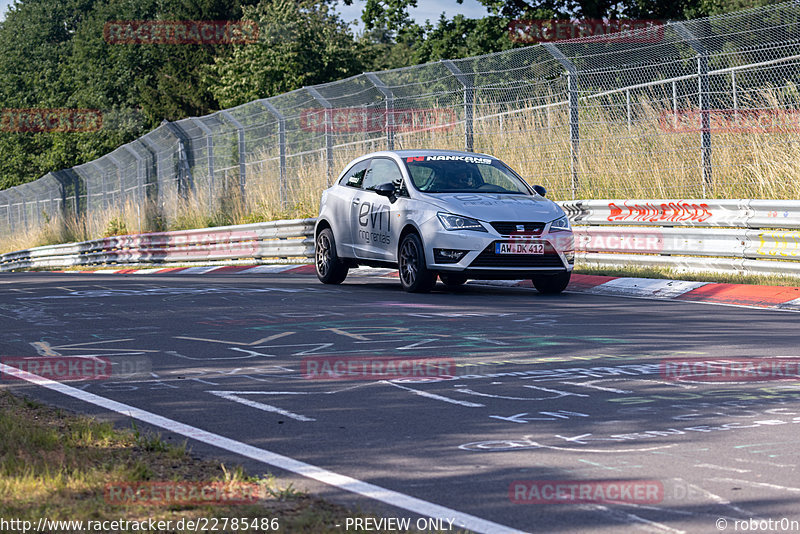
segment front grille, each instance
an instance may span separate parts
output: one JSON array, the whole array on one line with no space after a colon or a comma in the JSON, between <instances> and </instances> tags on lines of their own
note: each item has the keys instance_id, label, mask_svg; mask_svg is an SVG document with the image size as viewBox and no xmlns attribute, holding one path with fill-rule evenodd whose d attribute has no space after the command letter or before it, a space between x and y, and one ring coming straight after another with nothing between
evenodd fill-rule
<instances>
[{"instance_id":1,"label":"front grille","mask_svg":"<svg viewBox=\"0 0 800 534\"><path fill-rule=\"evenodd\" d=\"M564 268L564 265L553 247L549 243L545 243L544 254L540 255L529 255L495 254L495 241L483 250L480 255L470 264L469 268L490 267L525 268Z\"/></svg>"},{"instance_id":2,"label":"front grille","mask_svg":"<svg viewBox=\"0 0 800 534\"><path fill-rule=\"evenodd\" d=\"M503 221L498 221L490 223L495 230L502 235L515 235L519 234L532 235L540 235L545 227L545 223L537 222L525 222ZM524 226L524 230L519 230L517 226Z\"/></svg>"}]
</instances>

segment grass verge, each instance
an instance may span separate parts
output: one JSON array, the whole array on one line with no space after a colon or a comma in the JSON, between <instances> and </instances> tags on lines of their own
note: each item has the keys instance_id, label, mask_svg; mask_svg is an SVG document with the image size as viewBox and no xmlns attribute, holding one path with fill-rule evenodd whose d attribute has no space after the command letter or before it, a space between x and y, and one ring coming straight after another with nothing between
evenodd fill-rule
<instances>
[{"instance_id":1,"label":"grass verge","mask_svg":"<svg viewBox=\"0 0 800 534\"><path fill-rule=\"evenodd\" d=\"M175 527L180 520L219 520L217 532L275 532L265 529L221 528L223 518L278 518L279 532L341 533L346 518L368 516L280 485L274 477L251 477L239 467L231 469L213 461L193 456L186 443L170 444L161 439L160 435L140 432L134 424L132 430L116 430L112 424L72 414L0 390L0 519L30 521L35 527L40 518L69 521L127 521L171 520L174 527L166 530L104 529L105 532L190 532ZM180 503L121 505L108 501L107 484L114 487L151 482L218 484L228 489L243 485L258 488L256 502L238 505L195 505ZM82 531L74 528L50 529L55 533Z\"/></svg>"}]
</instances>

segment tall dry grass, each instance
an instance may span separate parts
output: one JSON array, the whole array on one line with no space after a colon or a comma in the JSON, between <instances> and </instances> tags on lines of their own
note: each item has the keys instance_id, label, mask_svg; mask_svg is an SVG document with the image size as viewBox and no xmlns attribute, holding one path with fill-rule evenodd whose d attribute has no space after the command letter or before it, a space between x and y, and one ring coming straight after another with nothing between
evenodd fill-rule
<instances>
[{"instance_id":1,"label":"tall dry grass","mask_svg":"<svg viewBox=\"0 0 800 534\"><path fill-rule=\"evenodd\" d=\"M800 199L800 127L795 123L800 114L794 113L795 124L780 128L763 129L752 115L739 117L734 127L712 123L712 181L704 184L701 160L701 133L689 121L675 129L673 116L664 113L665 103L644 98L633 102L630 123L626 107L610 100L590 102L580 108L580 140L575 174L578 186L573 192L573 168L567 106L517 112L486 118L477 117L474 123L474 149L501 158L531 183L544 185L555 200L575 198L755 198ZM109 234L166 229L183 229L316 216L321 192L350 160L365 153L386 148L385 138L371 139L335 147L333 173L329 178L324 149L287 157L286 178L282 189L276 147L253 150L247 161L247 189L244 198L238 193L237 176L233 175L214 197L201 185L184 199L172 198L163 204L164 220L143 219L143 210L130 203L117 210L93 211L85 221L52 221L42 228L26 234L0 237L0 251L9 251L44 244L101 237ZM463 149L465 141L463 123L416 132L396 132L395 149ZM796 105L797 98L766 90L740 102L742 107L764 107L777 110ZM484 106L479 109L481 116L496 114L501 109ZM691 109L690 102L683 102L682 109Z\"/></svg>"}]
</instances>

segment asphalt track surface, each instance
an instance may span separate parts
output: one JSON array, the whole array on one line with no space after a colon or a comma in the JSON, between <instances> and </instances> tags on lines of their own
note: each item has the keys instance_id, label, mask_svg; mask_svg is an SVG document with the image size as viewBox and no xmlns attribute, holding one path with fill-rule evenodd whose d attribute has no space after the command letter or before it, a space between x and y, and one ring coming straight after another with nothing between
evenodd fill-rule
<instances>
[{"instance_id":1,"label":"asphalt track surface","mask_svg":"<svg viewBox=\"0 0 800 534\"><path fill-rule=\"evenodd\" d=\"M404 293L396 280L353 277L340 286L324 286L308 275L144 276L34 273L0 275L0 354L6 357L63 357L106 358L116 366L111 378L73 382L37 384L9 379L7 366L0 385L63 407L114 419L125 425L130 416L151 423L172 440L189 435L193 451L244 464L254 474L272 472L322 496L398 518L448 514L476 531L575 532L717 532L723 518L732 533L738 520L800 521L799 452L800 382L793 380L733 382L676 381L665 374L664 361L673 358L773 358L798 356L798 315L791 312L572 293L549 297L521 288L468 286L458 291L416 295ZM304 364L324 356L347 362L362 358L446 358L455 376L430 380L383 380L368 376L334 380L303 374ZM515 481L552 481L593 483L618 481L662 488L656 498L640 499L623 495L618 502L514 502L515 495L530 498L535 494L514 493ZM128 377L121 368L136 363L136 373Z\"/></svg>"}]
</instances>

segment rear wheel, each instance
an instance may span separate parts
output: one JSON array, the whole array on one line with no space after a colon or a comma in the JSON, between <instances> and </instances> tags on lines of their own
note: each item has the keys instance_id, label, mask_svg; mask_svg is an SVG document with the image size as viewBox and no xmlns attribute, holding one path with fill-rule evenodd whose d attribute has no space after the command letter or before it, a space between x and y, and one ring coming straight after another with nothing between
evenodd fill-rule
<instances>
[{"instance_id":1,"label":"rear wheel","mask_svg":"<svg viewBox=\"0 0 800 534\"><path fill-rule=\"evenodd\" d=\"M465 284L467 280L466 275L459 273L440 273L439 277L446 287L452 289L457 288Z\"/></svg>"},{"instance_id":2,"label":"rear wheel","mask_svg":"<svg viewBox=\"0 0 800 534\"><path fill-rule=\"evenodd\" d=\"M333 231L329 228L324 228L318 235L315 241L315 256L316 272L319 279L322 283L329 284L339 284L344 281L348 273L348 266L337 256Z\"/></svg>"},{"instance_id":3,"label":"rear wheel","mask_svg":"<svg viewBox=\"0 0 800 534\"><path fill-rule=\"evenodd\" d=\"M565 272L552 275L543 275L535 277L532 280L533 285L540 293L547 294L554 294L561 293L568 285L570 280L571 274L570 272Z\"/></svg>"},{"instance_id":4,"label":"rear wheel","mask_svg":"<svg viewBox=\"0 0 800 534\"><path fill-rule=\"evenodd\" d=\"M405 236L400 245L398 258L399 276L403 289L409 292L428 292L433 288L436 282L436 273L431 271L427 268L424 253L424 249L421 240L416 234L410 233Z\"/></svg>"}]
</instances>

